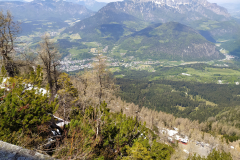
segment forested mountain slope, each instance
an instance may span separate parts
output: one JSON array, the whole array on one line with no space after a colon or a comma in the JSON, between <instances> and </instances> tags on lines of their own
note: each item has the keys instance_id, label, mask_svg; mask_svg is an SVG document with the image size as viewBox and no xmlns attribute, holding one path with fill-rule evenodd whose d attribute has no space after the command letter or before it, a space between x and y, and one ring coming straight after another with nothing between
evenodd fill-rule
<instances>
[{"instance_id":1,"label":"forested mountain slope","mask_svg":"<svg viewBox=\"0 0 240 160\"><path fill-rule=\"evenodd\" d=\"M202 36L198 32L191 28L176 22L170 22L168 23L160 24L156 24L148 27L140 31L134 33L128 36L124 37L118 41L119 46L117 51L123 50L127 51L125 56L133 56L140 59L148 59L157 60L162 59L173 60L180 60L189 61L196 60L200 61L203 60L222 59L225 57L217 50L215 45L208 41Z\"/></svg>"},{"instance_id":2,"label":"forested mountain slope","mask_svg":"<svg viewBox=\"0 0 240 160\"><path fill-rule=\"evenodd\" d=\"M111 16L104 17L105 14L97 14L93 16L78 23L72 27L65 30L64 33L77 33L81 35L82 41L97 41L104 44L111 44L115 43L118 47L114 49L113 53L123 54L126 56L133 56L142 60L149 59L158 60L162 59L171 60L182 60L186 61L197 60L204 61L202 60L223 59L224 57L217 49L215 45L208 41L200 34L195 30L191 28L176 22L172 22L161 24L157 24L151 25L139 31L137 31L147 25L145 23L134 17L128 15L124 13L119 13L114 12L107 14ZM142 24L138 27L137 24Z\"/></svg>"},{"instance_id":3,"label":"forested mountain slope","mask_svg":"<svg viewBox=\"0 0 240 160\"><path fill-rule=\"evenodd\" d=\"M63 32L66 33L79 33L83 40L90 41L96 41L108 43L112 43L116 42L120 38L125 35L136 31L144 28L149 24L135 17L130 15L123 12L119 12L115 10L111 10L103 11L102 9L93 16L83 20L82 21L77 23L73 26L68 28Z\"/></svg>"},{"instance_id":4,"label":"forested mountain slope","mask_svg":"<svg viewBox=\"0 0 240 160\"><path fill-rule=\"evenodd\" d=\"M204 82L193 81L198 76L188 74L184 75L183 73L188 73L187 70L192 70L195 68L195 73L199 71L200 73L205 74L211 70L210 66L203 64L197 64L187 66L189 65L178 67L161 67L153 73L145 71L129 71L123 70L114 74L119 75L125 75L121 78L117 78L117 83L120 87L119 95L128 102L132 102L141 106L164 112L170 113L178 117L182 117L203 122L207 121L212 118L211 122L220 122L238 128L240 127L239 114L239 101L240 103L239 94L239 86L233 82L230 84L219 84L208 81L206 77L202 77ZM213 73L213 78L216 82L224 76L222 75ZM230 73L230 69L216 67L216 70L220 71L221 70ZM185 77L188 79L179 79ZM231 77L228 73L227 77Z\"/></svg>"}]
</instances>

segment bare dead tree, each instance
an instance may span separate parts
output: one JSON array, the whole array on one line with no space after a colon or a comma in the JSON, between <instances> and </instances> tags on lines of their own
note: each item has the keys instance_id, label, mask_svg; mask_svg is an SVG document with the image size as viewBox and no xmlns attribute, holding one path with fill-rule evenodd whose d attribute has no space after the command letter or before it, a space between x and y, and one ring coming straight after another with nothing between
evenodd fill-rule
<instances>
[{"instance_id":1,"label":"bare dead tree","mask_svg":"<svg viewBox=\"0 0 240 160\"><path fill-rule=\"evenodd\" d=\"M102 102L103 90L105 86L104 87L105 83L104 85L104 80L106 80L106 76L108 75L106 71L105 72L106 66L106 57L102 56L104 55L99 54L97 57L97 62L98 63L94 64L94 68L97 72L97 76L100 88L99 86L99 103L101 104Z\"/></svg>"},{"instance_id":2,"label":"bare dead tree","mask_svg":"<svg viewBox=\"0 0 240 160\"><path fill-rule=\"evenodd\" d=\"M60 54L58 50L54 44L46 34L42 37L42 42L39 43L38 55L39 55L40 62L42 65L44 71L45 71L47 82L49 85L49 89L51 94L51 98L49 99L53 100L54 95L56 94L59 89L58 85L57 84L58 77L60 74L57 69L57 68L60 64L59 59L60 61Z\"/></svg>"},{"instance_id":3,"label":"bare dead tree","mask_svg":"<svg viewBox=\"0 0 240 160\"><path fill-rule=\"evenodd\" d=\"M7 76L12 77L16 75L18 71L17 66L13 59L15 55L14 44L20 29L19 23L15 23L13 20L13 17L9 11L8 10L6 16L1 10L0 15L0 51L2 60L2 64L5 69L7 72Z\"/></svg>"}]
</instances>

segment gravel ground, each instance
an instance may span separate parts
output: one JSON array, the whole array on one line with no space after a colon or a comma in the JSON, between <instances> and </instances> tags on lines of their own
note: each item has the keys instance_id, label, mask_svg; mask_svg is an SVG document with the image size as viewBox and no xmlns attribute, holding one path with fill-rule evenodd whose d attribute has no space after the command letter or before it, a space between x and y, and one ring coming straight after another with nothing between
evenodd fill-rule
<instances>
[{"instance_id":1,"label":"gravel ground","mask_svg":"<svg viewBox=\"0 0 240 160\"><path fill-rule=\"evenodd\" d=\"M179 148L182 150L186 150L190 153L188 154L193 154L195 153L200 155L201 156L205 156L205 157L211 152L211 148L210 148L206 146L204 146L204 147L200 145L196 145L196 142L190 142L186 145L181 143L179 143Z\"/></svg>"}]
</instances>

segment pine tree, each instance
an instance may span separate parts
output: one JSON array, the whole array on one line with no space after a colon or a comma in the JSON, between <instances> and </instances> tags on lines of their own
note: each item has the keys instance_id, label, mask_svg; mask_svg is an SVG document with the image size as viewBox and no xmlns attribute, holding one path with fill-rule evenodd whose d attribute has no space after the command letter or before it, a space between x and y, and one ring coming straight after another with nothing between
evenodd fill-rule
<instances>
[{"instance_id":1,"label":"pine tree","mask_svg":"<svg viewBox=\"0 0 240 160\"><path fill-rule=\"evenodd\" d=\"M151 155L150 157L150 152L148 151L146 147L144 147L141 143L137 142L130 148L128 145L127 150L128 156L126 157L121 158L124 160L152 160Z\"/></svg>"},{"instance_id":2,"label":"pine tree","mask_svg":"<svg viewBox=\"0 0 240 160\"><path fill-rule=\"evenodd\" d=\"M1 90L1 94L2 98L1 97L0 112L0 139L11 143L16 144L20 143L19 137L23 137L27 135L31 136L32 135L40 133L39 127L43 126L52 119L50 115L51 113L52 115L56 107L56 101L49 103L49 94L43 94L40 88L40 84L42 80L41 71L39 67L36 73L32 72L30 75L30 79L24 79L20 77L9 78L9 85L6 85L6 88ZM4 89L6 94L7 95L3 95ZM51 133L51 130L46 131ZM46 134L42 136L47 136ZM32 84L36 83L36 85Z\"/></svg>"},{"instance_id":3,"label":"pine tree","mask_svg":"<svg viewBox=\"0 0 240 160\"><path fill-rule=\"evenodd\" d=\"M59 106L59 107L56 113L61 117L63 117L64 121L65 121L70 118L70 115L72 111L74 108L76 101L77 103L78 97L78 93L76 87L75 89L73 85L71 82L70 78L67 73L62 73L59 77L58 81L58 85L60 89L59 88L58 93L57 91L59 102L58 100Z\"/></svg>"}]
</instances>

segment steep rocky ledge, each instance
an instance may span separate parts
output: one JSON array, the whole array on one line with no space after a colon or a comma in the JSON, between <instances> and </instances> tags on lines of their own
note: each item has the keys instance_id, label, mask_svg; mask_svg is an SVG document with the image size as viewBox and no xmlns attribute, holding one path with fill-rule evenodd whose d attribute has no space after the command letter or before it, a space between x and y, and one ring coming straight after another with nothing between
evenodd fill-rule
<instances>
[{"instance_id":1,"label":"steep rocky ledge","mask_svg":"<svg viewBox=\"0 0 240 160\"><path fill-rule=\"evenodd\" d=\"M54 159L46 155L41 154L37 152L23 148L18 146L1 141L0 142L0 160L54 160Z\"/></svg>"}]
</instances>

